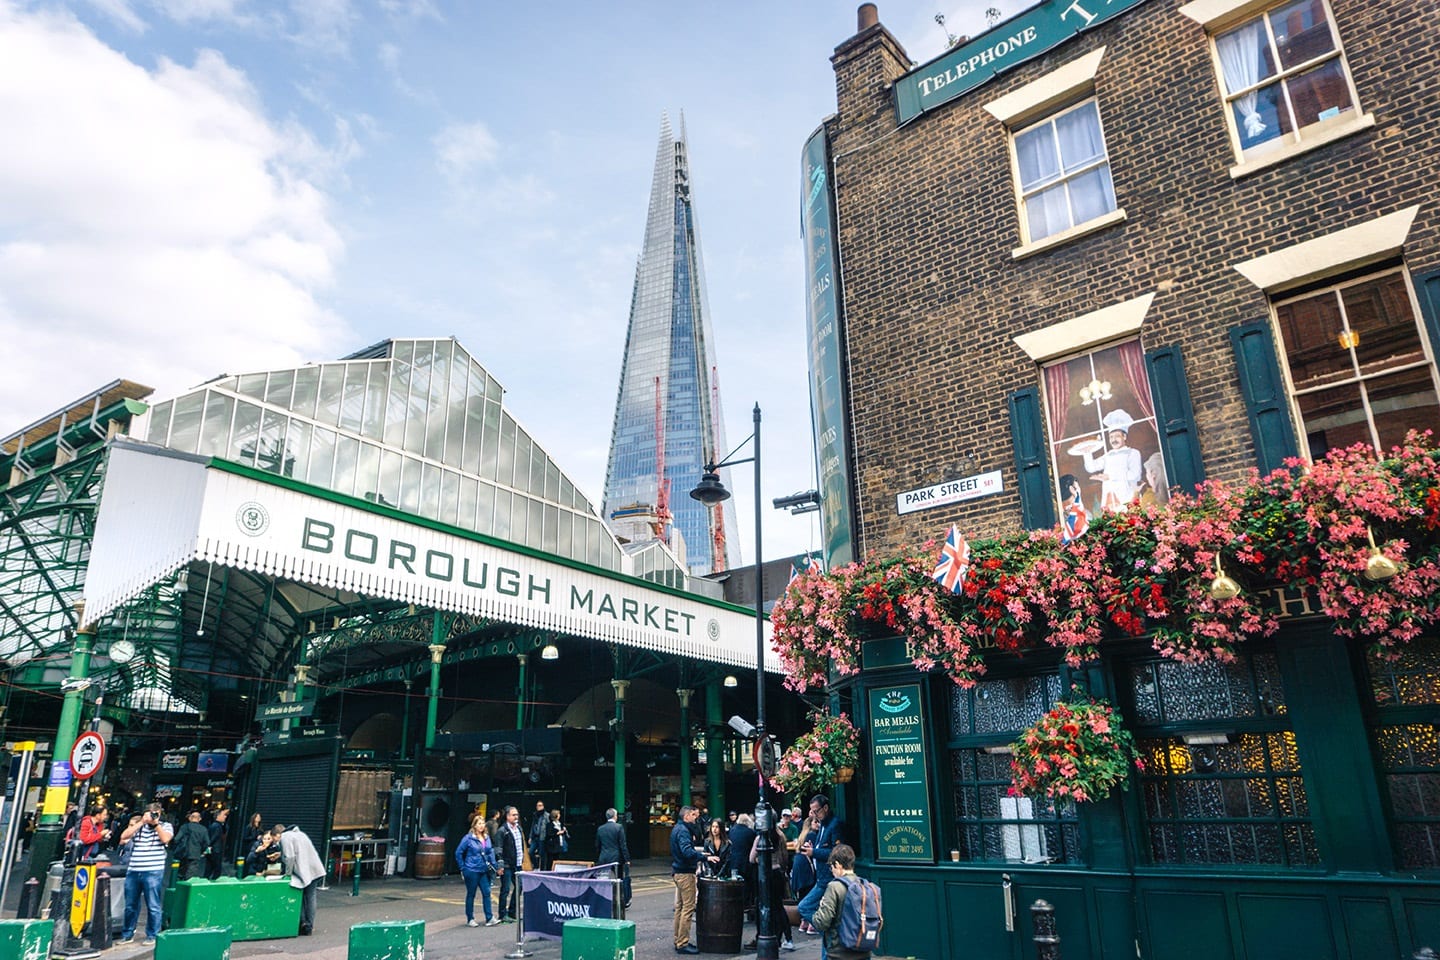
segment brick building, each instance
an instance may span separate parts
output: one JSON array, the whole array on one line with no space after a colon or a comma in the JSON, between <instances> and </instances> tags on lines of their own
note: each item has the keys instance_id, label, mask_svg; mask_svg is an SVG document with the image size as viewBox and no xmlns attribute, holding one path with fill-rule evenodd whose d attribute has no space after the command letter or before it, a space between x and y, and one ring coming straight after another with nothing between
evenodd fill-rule
<instances>
[{"instance_id":1,"label":"brick building","mask_svg":"<svg viewBox=\"0 0 1440 960\"><path fill-rule=\"evenodd\" d=\"M834 50L837 109L806 145L806 236L812 285L811 363L830 561L886 554L959 526L976 537L1054 525L1077 509L1092 514L1213 478L1233 479L1363 441L1390 448L1410 429L1440 427L1440 210L1433 187L1440 170L1440 6L1403 0L1047 0L918 66L866 3L857 33ZM1440 799L1408 800L1411 786L1439 783L1440 645L1419 643L1400 665L1383 665L1331 636L1322 619L1300 619L1235 665L1191 668L1118 646L1091 675L1133 717L1157 685L1172 702L1138 736L1194 755L1183 771L1158 771L1112 811L1082 812L1076 824L1006 802L992 742L1032 721L1071 679L1063 664L997 659L975 692L914 676L927 693L933 733L950 751L933 770L937 867L872 866L890 887L887 952L1018 957L1031 947L1024 907L1039 895L1056 904L1068 957L1397 956L1440 938ZM1226 765L1249 731L1299 746L1294 762ZM1400 716L1371 694L1399 671L1424 688ZM859 713L871 688L912 677L870 669L849 692ZM861 857L874 857L873 803L859 790ZM1249 800L1231 795L1225 772L1251 771ZM1000 910L1002 884L1021 912L1008 932ZM1224 730L1220 744L1193 744L1199 726ZM1281 803L1287 781L1301 792Z\"/></svg>"}]
</instances>

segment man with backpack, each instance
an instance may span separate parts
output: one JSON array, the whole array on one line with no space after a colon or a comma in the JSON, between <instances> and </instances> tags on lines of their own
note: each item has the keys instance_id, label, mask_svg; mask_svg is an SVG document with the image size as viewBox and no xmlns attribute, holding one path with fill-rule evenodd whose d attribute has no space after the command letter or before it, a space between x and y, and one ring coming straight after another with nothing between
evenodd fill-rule
<instances>
[{"instance_id":1,"label":"man with backpack","mask_svg":"<svg viewBox=\"0 0 1440 960\"><path fill-rule=\"evenodd\" d=\"M879 887L853 873L855 853L847 844L837 844L830 853L829 864L834 877L827 885L813 916L812 924L822 932L822 957L831 960L868 960L878 945L878 937L882 923Z\"/></svg>"}]
</instances>

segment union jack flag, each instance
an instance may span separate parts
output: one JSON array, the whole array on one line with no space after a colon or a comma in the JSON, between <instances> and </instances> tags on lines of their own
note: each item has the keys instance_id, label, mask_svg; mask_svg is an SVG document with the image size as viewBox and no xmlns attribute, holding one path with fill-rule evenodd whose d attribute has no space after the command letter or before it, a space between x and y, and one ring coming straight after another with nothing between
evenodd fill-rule
<instances>
[{"instance_id":1,"label":"union jack flag","mask_svg":"<svg viewBox=\"0 0 1440 960\"><path fill-rule=\"evenodd\" d=\"M970 561L970 550L967 542L960 533L957 526L952 524L932 576L943 587L952 593L957 593L961 591Z\"/></svg>"},{"instance_id":2,"label":"union jack flag","mask_svg":"<svg viewBox=\"0 0 1440 960\"><path fill-rule=\"evenodd\" d=\"M823 572L823 568L818 557L810 555L805 558L805 563L803 569L798 565L799 557L792 560L790 577L787 583L787 587L802 575L815 575Z\"/></svg>"}]
</instances>

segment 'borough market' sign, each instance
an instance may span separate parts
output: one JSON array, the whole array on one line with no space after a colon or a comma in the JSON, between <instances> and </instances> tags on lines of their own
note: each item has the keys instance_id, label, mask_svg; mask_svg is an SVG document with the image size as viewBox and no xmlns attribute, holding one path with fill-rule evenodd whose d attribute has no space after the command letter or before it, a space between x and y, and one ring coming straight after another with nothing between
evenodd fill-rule
<instances>
[{"instance_id":1,"label":"'borough market' sign","mask_svg":"<svg viewBox=\"0 0 1440 960\"><path fill-rule=\"evenodd\" d=\"M755 664L754 614L749 610L335 494L234 464L167 454L121 440L112 449L85 589L87 615L99 617L136 593L194 559L376 597L752 668ZM260 719L286 718L294 705L267 706L280 712ZM766 656L766 668L779 670L774 652Z\"/></svg>"},{"instance_id":2,"label":"'borough market' sign","mask_svg":"<svg viewBox=\"0 0 1440 960\"><path fill-rule=\"evenodd\" d=\"M979 86L999 74L1047 52L1077 34L1100 24L1145 0L1048 0L982 35L972 42L957 47L896 81L898 121L903 124Z\"/></svg>"},{"instance_id":3,"label":"'borough market' sign","mask_svg":"<svg viewBox=\"0 0 1440 960\"><path fill-rule=\"evenodd\" d=\"M903 684L870 689L869 694L869 719L877 829L877 861L930 862L934 859L920 684Z\"/></svg>"}]
</instances>

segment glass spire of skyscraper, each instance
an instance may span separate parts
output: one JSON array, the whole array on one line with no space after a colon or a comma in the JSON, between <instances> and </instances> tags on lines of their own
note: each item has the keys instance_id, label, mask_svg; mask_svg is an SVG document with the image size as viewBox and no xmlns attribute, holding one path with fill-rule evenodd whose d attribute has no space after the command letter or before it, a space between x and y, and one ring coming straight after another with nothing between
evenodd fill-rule
<instances>
[{"instance_id":1,"label":"glass spire of skyscraper","mask_svg":"<svg viewBox=\"0 0 1440 960\"><path fill-rule=\"evenodd\" d=\"M699 235L691 195L689 163L682 115L680 135L674 136L667 116L662 121L643 245L636 273L604 491L603 516L612 522L639 514L655 517L668 499L669 523L660 520L653 526L680 533L686 565L692 573L703 574L730 568L738 557L733 501L713 510L687 496L707 464L728 454L720 413L717 363L705 289ZM656 468L662 459L665 488ZM722 481L731 486L729 476L722 470Z\"/></svg>"}]
</instances>

